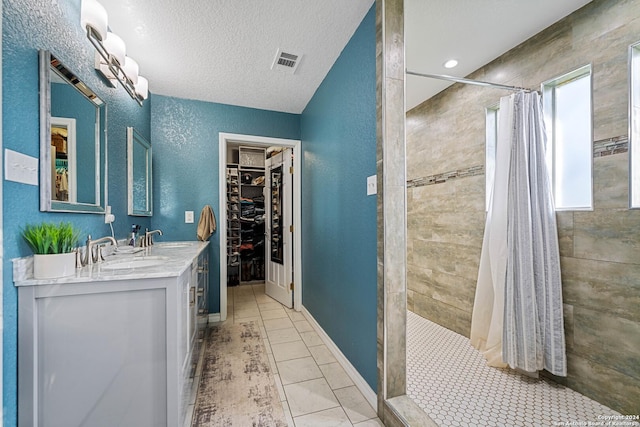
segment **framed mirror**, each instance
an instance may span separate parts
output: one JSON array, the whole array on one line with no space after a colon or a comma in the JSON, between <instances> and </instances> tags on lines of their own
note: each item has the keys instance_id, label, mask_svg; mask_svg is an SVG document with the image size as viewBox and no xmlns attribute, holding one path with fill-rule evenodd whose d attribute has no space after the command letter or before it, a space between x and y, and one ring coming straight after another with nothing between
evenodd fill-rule
<instances>
[{"instance_id":1,"label":"framed mirror","mask_svg":"<svg viewBox=\"0 0 640 427\"><path fill-rule=\"evenodd\" d=\"M640 208L640 41L630 46L629 51L629 121L629 197L630 208Z\"/></svg>"},{"instance_id":2,"label":"framed mirror","mask_svg":"<svg viewBox=\"0 0 640 427\"><path fill-rule=\"evenodd\" d=\"M128 214L134 216L152 216L152 148L150 143L138 132L132 127L127 127L127 152L128 194Z\"/></svg>"},{"instance_id":3,"label":"framed mirror","mask_svg":"<svg viewBox=\"0 0 640 427\"><path fill-rule=\"evenodd\" d=\"M40 93L40 211L91 213L104 213L106 204L107 180L106 175L107 159L106 116L106 104L70 70L48 51L39 51Z\"/></svg>"}]
</instances>

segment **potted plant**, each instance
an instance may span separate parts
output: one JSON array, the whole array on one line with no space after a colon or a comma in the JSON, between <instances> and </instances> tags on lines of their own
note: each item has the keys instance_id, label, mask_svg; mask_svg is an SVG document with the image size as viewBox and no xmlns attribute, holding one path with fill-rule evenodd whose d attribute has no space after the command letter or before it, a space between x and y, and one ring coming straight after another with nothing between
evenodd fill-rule
<instances>
[{"instance_id":1,"label":"potted plant","mask_svg":"<svg viewBox=\"0 0 640 427\"><path fill-rule=\"evenodd\" d=\"M34 279L43 279L63 277L75 274L76 258L75 248L79 237L79 232L69 222L61 222L58 224L45 222L35 225L27 225L22 232L24 238L34 253Z\"/></svg>"}]
</instances>

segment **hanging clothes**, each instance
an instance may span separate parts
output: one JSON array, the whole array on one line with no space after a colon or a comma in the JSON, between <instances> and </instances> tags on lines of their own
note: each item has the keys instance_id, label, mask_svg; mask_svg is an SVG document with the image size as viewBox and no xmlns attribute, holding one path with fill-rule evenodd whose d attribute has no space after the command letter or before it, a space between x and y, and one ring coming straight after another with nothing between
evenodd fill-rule
<instances>
[{"instance_id":1,"label":"hanging clothes","mask_svg":"<svg viewBox=\"0 0 640 427\"><path fill-rule=\"evenodd\" d=\"M520 92L501 99L495 180L485 230L472 322L471 343L485 355L490 366L507 366L531 373L544 369L555 375L566 376L566 361L560 263L555 212L544 152L546 144L540 94Z\"/></svg>"}]
</instances>

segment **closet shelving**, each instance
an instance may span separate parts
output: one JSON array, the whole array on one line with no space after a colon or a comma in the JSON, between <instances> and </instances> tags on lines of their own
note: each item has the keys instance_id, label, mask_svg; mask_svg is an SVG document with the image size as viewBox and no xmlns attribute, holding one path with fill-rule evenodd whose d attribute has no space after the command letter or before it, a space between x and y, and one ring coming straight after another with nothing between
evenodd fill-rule
<instances>
[{"instance_id":1,"label":"closet shelving","mask_svg":"<svg viewBox=\"0 0 640 427\"><path fill-rule=\"evenodd\" d=\"M264 222L265 214L264 189L265 175L265 149L260 148L239 146L230 158L234 161L227 164L227 178L228 230L227 235L228 285L232 286L246 283L263 282L265 277L265 226Z\"/></svg>"},{"instance_id":2,"label":"closet shelving","mask_svg":"<svg viewBox=\"0 0 640 427\"><path fill-rule=\"evenodd\" d=\"M227 262L228 285L234 286L239 284L240 274L240 257L241 235L240 212L240 187L238 171L238 165L230 164L227 167Z\"/></svg>"}]
</instances>

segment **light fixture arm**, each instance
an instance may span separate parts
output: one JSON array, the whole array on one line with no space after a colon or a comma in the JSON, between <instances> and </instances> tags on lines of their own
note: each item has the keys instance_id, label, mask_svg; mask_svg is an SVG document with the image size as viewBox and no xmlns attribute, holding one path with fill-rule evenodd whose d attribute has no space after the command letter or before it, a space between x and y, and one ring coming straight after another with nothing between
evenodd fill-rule
<instances>
[{"instance_id":1,"label":"light fixture arm","mask_svg":"<svg viewBox=\"0 0 640 427\"><path fill-rule=\"evenodd\" d=\"M143 105L141 96L136 93L134 84L128 76L124 73L120 64L106 50L101 40L97 37L92 28L88 26L86 29L87 33L87 37L96 50L97 54L101 57L107 67L112 74L113 78L102 73L106 79L107 79L113 84L112 80L117 80L120 84L131 97L133 99L141 106ZM99 65L97 71L101 71Z\"/></svg>"}]
</instances>

